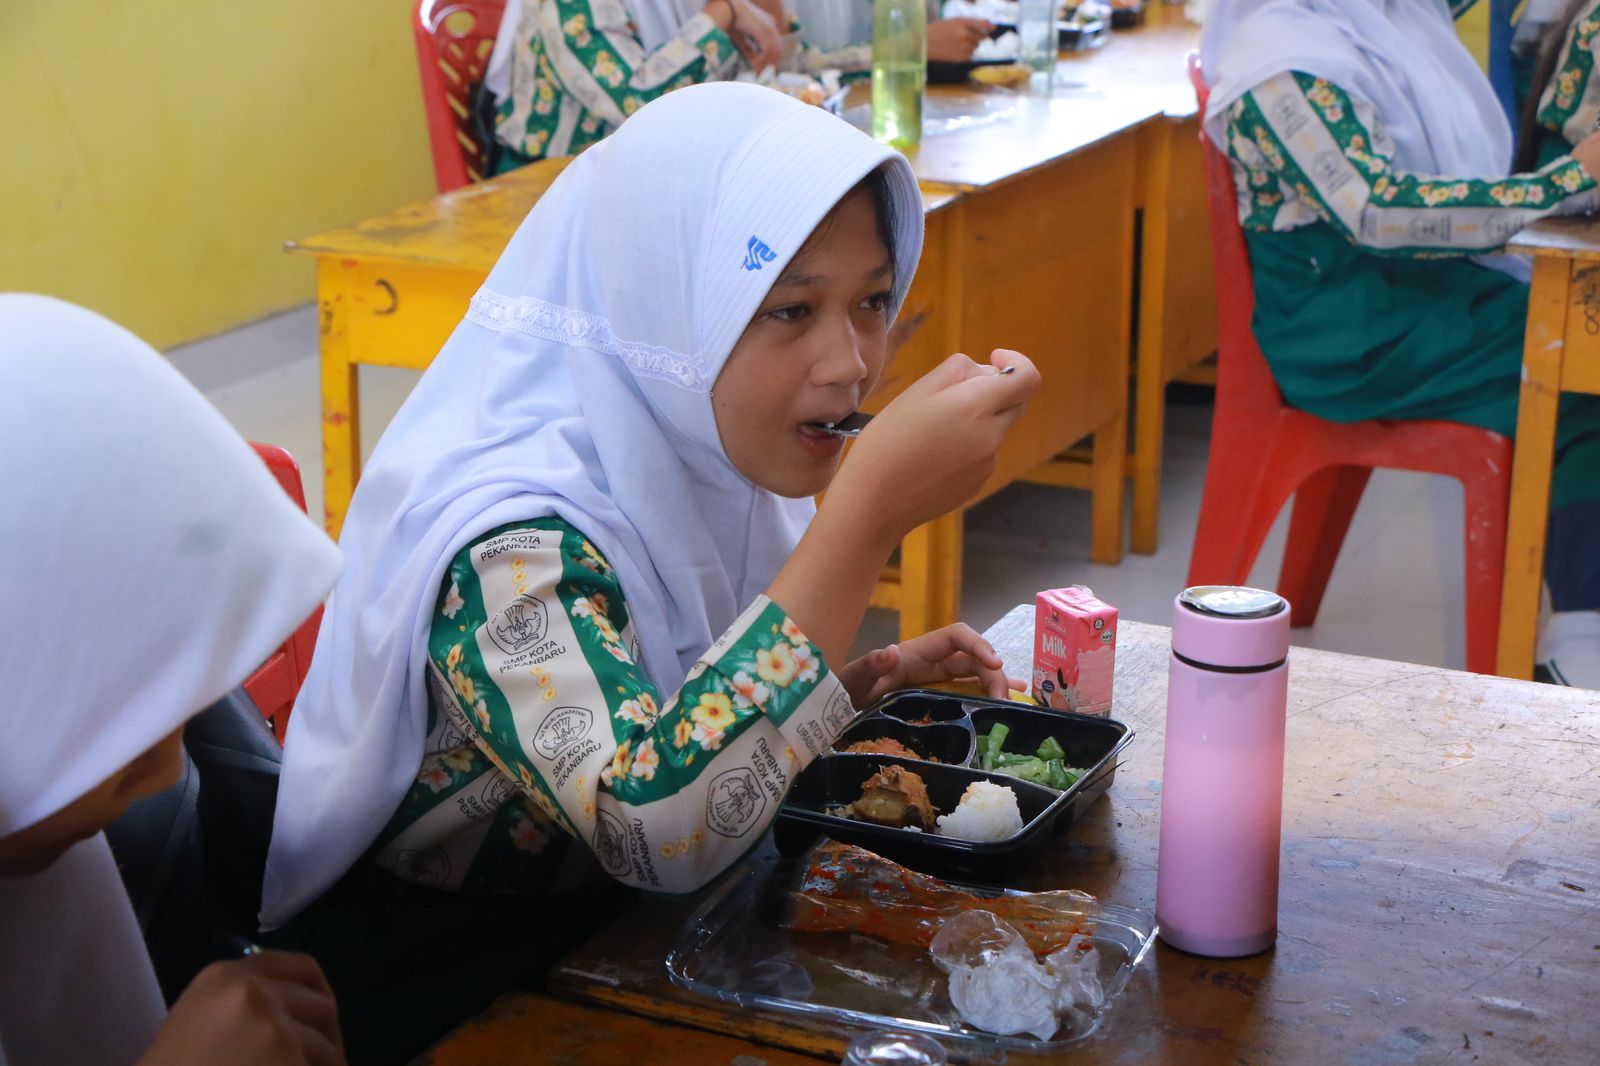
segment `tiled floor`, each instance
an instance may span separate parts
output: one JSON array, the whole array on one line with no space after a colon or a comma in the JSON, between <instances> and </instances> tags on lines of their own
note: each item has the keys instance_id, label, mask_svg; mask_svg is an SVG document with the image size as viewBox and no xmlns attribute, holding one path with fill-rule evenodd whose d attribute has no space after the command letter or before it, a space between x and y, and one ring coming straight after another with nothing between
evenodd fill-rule
<instances>
[{"instance_id":1,"label":"tiled floor","mask_svg":"<svg viewBox=\"0 0 1600 1066\"><path fill-rule=\"evenodd\" d=\"M1190 544L1199 508L1209 428L1209 409L1192 396L1174 396L1169 406L1160 549L1154 556L1127 555L1119 567L1090 565L1087 493L1035 486L1015 486L976 507L966 518L964 617L981 629L1041 588L1083 582L1132 620L1168 623L1173 596L1183 588ZM1350 531L1315 627L1294 631L1295 644L1460 669L1464 661L1461 491L1455 481L1381 471L1373 477ZM170 353L175 363L201 387L247 438L283 444L301 459L312 514L322 511L315 318L307 307ZM417 378L413 372L363 367L361 407L364 447L368 451ZM1269 539L1251 581L1269 587L1275 579L1288 514L1284 514ZM895 639L894 617L873 611L860 642L870 647Z\"/></svg>"}]
</instances>

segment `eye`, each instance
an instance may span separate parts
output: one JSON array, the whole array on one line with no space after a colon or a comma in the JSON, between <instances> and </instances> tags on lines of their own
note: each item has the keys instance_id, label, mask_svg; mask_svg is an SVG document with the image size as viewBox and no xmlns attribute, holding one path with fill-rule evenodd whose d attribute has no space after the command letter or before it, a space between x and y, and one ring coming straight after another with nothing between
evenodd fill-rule
<instances>
[{"instance_id":1,"label":"eye","mask_svg":"<svg viewBox=\"0 0 1600 1066\"><path fill-rule=\"evenodd\" d=\"M884 291L869 296L862 304L864 308L875 313L885 313L891 305L892 297L892 292Z\"/></svg>"},{"instance_id":2,"label":"eye","mask_svg":"<svg viewBox=\"0 0 1600 1066\"><path fill-rule=\"evenodd\" d=\"M767 312L764 317L786 323L792 323L798 321L810 313L809 307L801 303L782 305Z\"/></svg>"}]
</instances>

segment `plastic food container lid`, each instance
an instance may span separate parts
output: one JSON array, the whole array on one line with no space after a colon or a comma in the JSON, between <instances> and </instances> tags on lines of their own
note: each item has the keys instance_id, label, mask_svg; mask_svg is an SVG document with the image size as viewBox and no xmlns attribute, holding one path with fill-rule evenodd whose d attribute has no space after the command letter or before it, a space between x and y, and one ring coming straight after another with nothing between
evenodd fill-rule
<instances>
[{"instance_id":1,"label":"plastic food container lid","mask_svg":"<svg viewBox=\"0 0 1600 1066\"><path fill-rule=\"evenodd\" d=\"M1172 641L1173 653L1203 666L1250 669L1274 664L1286 658L1289 646L1290 604L1275 592L1240 586L1194 586L1180 593L1175 599Z\"/></svg>"},{"instance_id":2,"label":"plastic food container lid","mask_svg":"<svg viewBox=\"0 0 1600 1066\"><path fill-rule=\"evenodd\" d=\"M851 1042L841 1066L946 1066L948 1057L942 1046L931 1039L923 1036L880 1031L862 1035Z\"/></svg>"}]
</instances>

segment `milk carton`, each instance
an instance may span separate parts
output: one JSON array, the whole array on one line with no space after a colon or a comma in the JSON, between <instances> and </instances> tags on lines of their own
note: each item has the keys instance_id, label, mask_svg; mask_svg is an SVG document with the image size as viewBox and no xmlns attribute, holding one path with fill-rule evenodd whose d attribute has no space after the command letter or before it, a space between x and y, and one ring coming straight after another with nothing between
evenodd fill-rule
<instances>
[{"instance_id":1,"label":"milk carton","mask_svg":"<svg viewBox=\"0 0 1600 1066\"><path fill-rule=\"evenodd\" d=\"M1076 585L1037 593L1036 600L1035 642L1032 696L1042 706L1101 716L1109 715L1112 697L1117 609L1097 599L1087 586Z\"/></svg>"}]
</instances>

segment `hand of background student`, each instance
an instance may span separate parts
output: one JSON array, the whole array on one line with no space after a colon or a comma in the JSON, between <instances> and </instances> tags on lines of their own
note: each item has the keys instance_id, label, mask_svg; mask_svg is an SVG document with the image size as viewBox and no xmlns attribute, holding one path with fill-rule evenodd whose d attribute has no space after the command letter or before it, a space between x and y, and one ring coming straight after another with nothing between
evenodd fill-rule
<instances>
[{"instance_id":1,"label":"hand of background student","mask_svg":"<svg viewBox=\"0 0 1600 1066\"><path fill-rule=\"evenodd\" d=\"M927 57L930 61L963 62L970 60L975 49L993 31L993 25L986 20L973 18L949 18L927 23Z\"/></svg>"},{"instance_id":2,"label":"hand of background student","mask_svg":"<svg viewBox=\"0 0 1600 1066\"><path fill-rule=\"evenodd\" d=\"M213 964L199 973L171 1009L171 1013L137 1066L207 1066L218 1063L242 1066L339 1066L345 1062L335 1000L318 964L308 956L287 952L267 951L249 958Z\"/></svg>"},{"instance_id":3,"label":"hand of background student","mask_svg":"<svg viewBox=\"0 0 1600 1066\"><path fill-rule=\"evenodd\" d=\"M845 507L854 522L876 524L878 534L895 543L915 527L968 503L994 471L1000 443L1036 389L1040 378L1031 361L1019 353L996 349L990 366L979 364L964 355L955 355L904 389L859 436L830 487L822 507ZM996 374L998 368L1015 367L1013 374Z\"/></svg>"},{"instance_id":4,"label":"hand of background student","mask_svg":"<svg viewBox=\"0 0 1600 1066\"><path fill-rule=\"evenodd\" d=\"M1573 148L1571 155L1580 162L1591 177L1600 180L1600 132L1592 132Z\"/></svg>"},{"instance_id":5,"label":"hand of background student","mask_svg":"<svg viewBox=\"0 0 1600 1066\"><path fill-rule=\"evenodd\" d=\"M780 30L772 15L754 0L712 0L705 6L705 12L719 28L723 29L756 72L760 72L778 61L781 49Z\"/></svg>"},{"instance_id":6,"label":"hand of background student","mask_svg":"<svg viewBox=\"0 0 1600 1066\"><path fill-rule=\"evenodd\" d=\"M990 644L968 624L958 623L869 653L845 665L837 675L857 708L865 708L889 692L904 688L976 677L988 696L1004 699L1012 689L1026 689L1026 682L1013 680L1005 674L1003 662Z\"/></svg>"}]
</instances>

